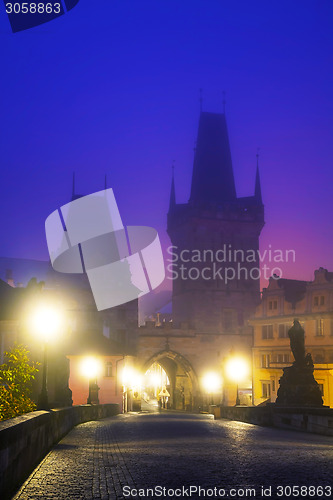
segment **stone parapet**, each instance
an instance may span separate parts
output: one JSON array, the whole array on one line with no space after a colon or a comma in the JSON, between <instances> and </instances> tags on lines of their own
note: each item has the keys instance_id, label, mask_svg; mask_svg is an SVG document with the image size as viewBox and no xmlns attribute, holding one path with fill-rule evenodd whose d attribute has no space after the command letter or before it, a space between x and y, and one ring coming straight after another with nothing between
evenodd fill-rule
<instances>
[{"instance_id":1,"label":"stone parapet","mask_svg":"<svg viewBox=\"0 0 333 500\"><path fill-rule=\"evenodd\" d=\"M75 426L81 423L119 414L119 404L106 404L104 405L86 405L57 409L53 409L49 411L37 411L0 422L0 496L1 500L9 499L15 490L28 476L53 446Z\"/></svg>"},{"instance_id":2,"label":"stone parapet","mask_svg":"<svg viewBox=\"0 0 333 500\"><path fill-rule=\"evenodd\" d=\"M333 409L323 407L321 408L299 408L277 407L273 404L268 404L267 406L257 407L247 407L239 406L235 407L217 406L212 406L210 410L213 414L215 419L225 418L226 419L245 422L258 425L275 427L292 430L297 430L305 432L333 436Z\"/></svg>"}]
</instances>

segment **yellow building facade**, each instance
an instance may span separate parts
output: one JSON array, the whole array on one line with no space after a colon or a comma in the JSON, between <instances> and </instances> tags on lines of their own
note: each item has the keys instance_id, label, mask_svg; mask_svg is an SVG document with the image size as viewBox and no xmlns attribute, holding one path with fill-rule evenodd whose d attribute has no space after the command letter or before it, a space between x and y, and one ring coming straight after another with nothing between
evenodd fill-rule
<instances>
[{"instance_id":1,"label":"yellow building facade","mask_svg":"<svg viewBox=\"0 0 333 500\"><path fill-rule=\"evenodd\" d=\"M268 401L275 402L279 385L279 380L283 373L283 368L291 365L294 360L290 347L288 331L293 324L294 319L298 319L305 331L305 351L311 353L315 367L314 376L320 386L325 405L333 407L333 272L328 272L324 267L315 271L314 280L310 282L272 277L269 282L269 286L263 290L261 304L257 307L255 315L250 321L254 331L253 354L253 401L255 405L261 404Z\"/></svg>"}]
</instances>

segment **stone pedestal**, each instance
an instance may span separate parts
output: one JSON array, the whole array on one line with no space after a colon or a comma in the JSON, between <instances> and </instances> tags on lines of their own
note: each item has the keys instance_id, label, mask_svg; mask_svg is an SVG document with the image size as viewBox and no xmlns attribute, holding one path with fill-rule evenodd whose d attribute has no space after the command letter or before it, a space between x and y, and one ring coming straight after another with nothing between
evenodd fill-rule
<instances>
[{"instance_id":1,"label":"stone pedestal","mask_svg":"<svg viewBox=\"0 0 333 500\"><path fill-rule=\"evenodd\" d=\"M280 380L280 386L278 390L276 402L276 406L293 407L322 407L323 403L320 388L313 375L313 366L305 364L294 364L295 365L283 369L283 375Z\"/></svg>"}]
</instances>

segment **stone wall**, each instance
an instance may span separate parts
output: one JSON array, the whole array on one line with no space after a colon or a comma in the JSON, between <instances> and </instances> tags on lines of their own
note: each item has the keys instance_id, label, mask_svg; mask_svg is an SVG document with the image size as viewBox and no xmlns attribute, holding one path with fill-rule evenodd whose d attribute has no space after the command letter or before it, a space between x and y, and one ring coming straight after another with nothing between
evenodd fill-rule
<instances>
[{"instance_id":1,"label":"stone wall","mask_svg":"<svg viewBox=\"0 0 333 500\"><path fill-rule=\"evenodd\" d=\"M46 411L36 411L11 419L0 422L0 496L1 500L9 499L13 493L24 481L50 449L75 426L81 423L119 414L119 404L106 404L104 405L84 405Z\"/></svg>"},{"instance_id":2,"label":"stone wall","mask_svg":"<svg viewBox=\"0 0 333 500\"><path fill-rule=\"evenodd\" d=\"M261 407L245 407L239 406L235 407L217 406L211 406L210 412L214 414L214 419L224 418L254 424L266 426L271 426L285 429L294 430L331 436L333 436L333 409L327 408L287 408L277 407L273 404Z\"/></svg>"}]
</instances>

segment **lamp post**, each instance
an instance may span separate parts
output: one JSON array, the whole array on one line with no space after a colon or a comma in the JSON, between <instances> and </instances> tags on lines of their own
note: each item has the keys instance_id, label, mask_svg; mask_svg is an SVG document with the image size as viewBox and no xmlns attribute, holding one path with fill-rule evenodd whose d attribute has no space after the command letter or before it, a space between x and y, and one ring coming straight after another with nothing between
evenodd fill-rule
<instances>
[{"instance_id":1,"label":"lamp post","mask_svg":"<svg viewBox=\"0 0 333 500\"><path fill-rule=\"evenodd\" d=\"M240 405L239 390L239 382L245 379L248 374L248 364L246 360L240 357L232 357L227 361L226 366L226 371L229 378L236 383L236 401L235 406Z\"/></svg>"},{"instance_id":2,"label":"lamp post","mask_svg":"<svg viewBox=\"0 0 333 500\"><path fill-rule=\"evenodd\" d=\"M43 358L43 364L42 383L42 387L38 400L37 408L40 410L47 410L50 408L48 399L47 378L47 343L45 340L43 349L44 353Z\"/></svg>"},{"instance_id":3,"label":"lamp post","mask_svg":"<svg viewBox=\"0 0 333 500\"><path fill-rule=\"evenodd\" d=\"M47 306L40 306L34 313L31 320L32 328L42 342L43 344L43 363L42 382L42 386L38 401L37 408L40 410L47 410L50 408L49 404L47 382L48 360L48 341L58 333L61 323L61 316L59 311L54 308Z\"/></svg>"},{"instance_id":4,"label":"lamp post","mask_svg":"<svg viewBox=\"0 0 333 500\"><path fill-rule=\"evenodd\" d=\"M81 370L84 376L88 377L89 383L89 391L87 400L87 404L99 404L99 400L98 395L99 388L97 382L97 377L101 370L101 365L99 360L94 357L90 356L83 359L81 366Z\"/></svg>"}]
</instances>

